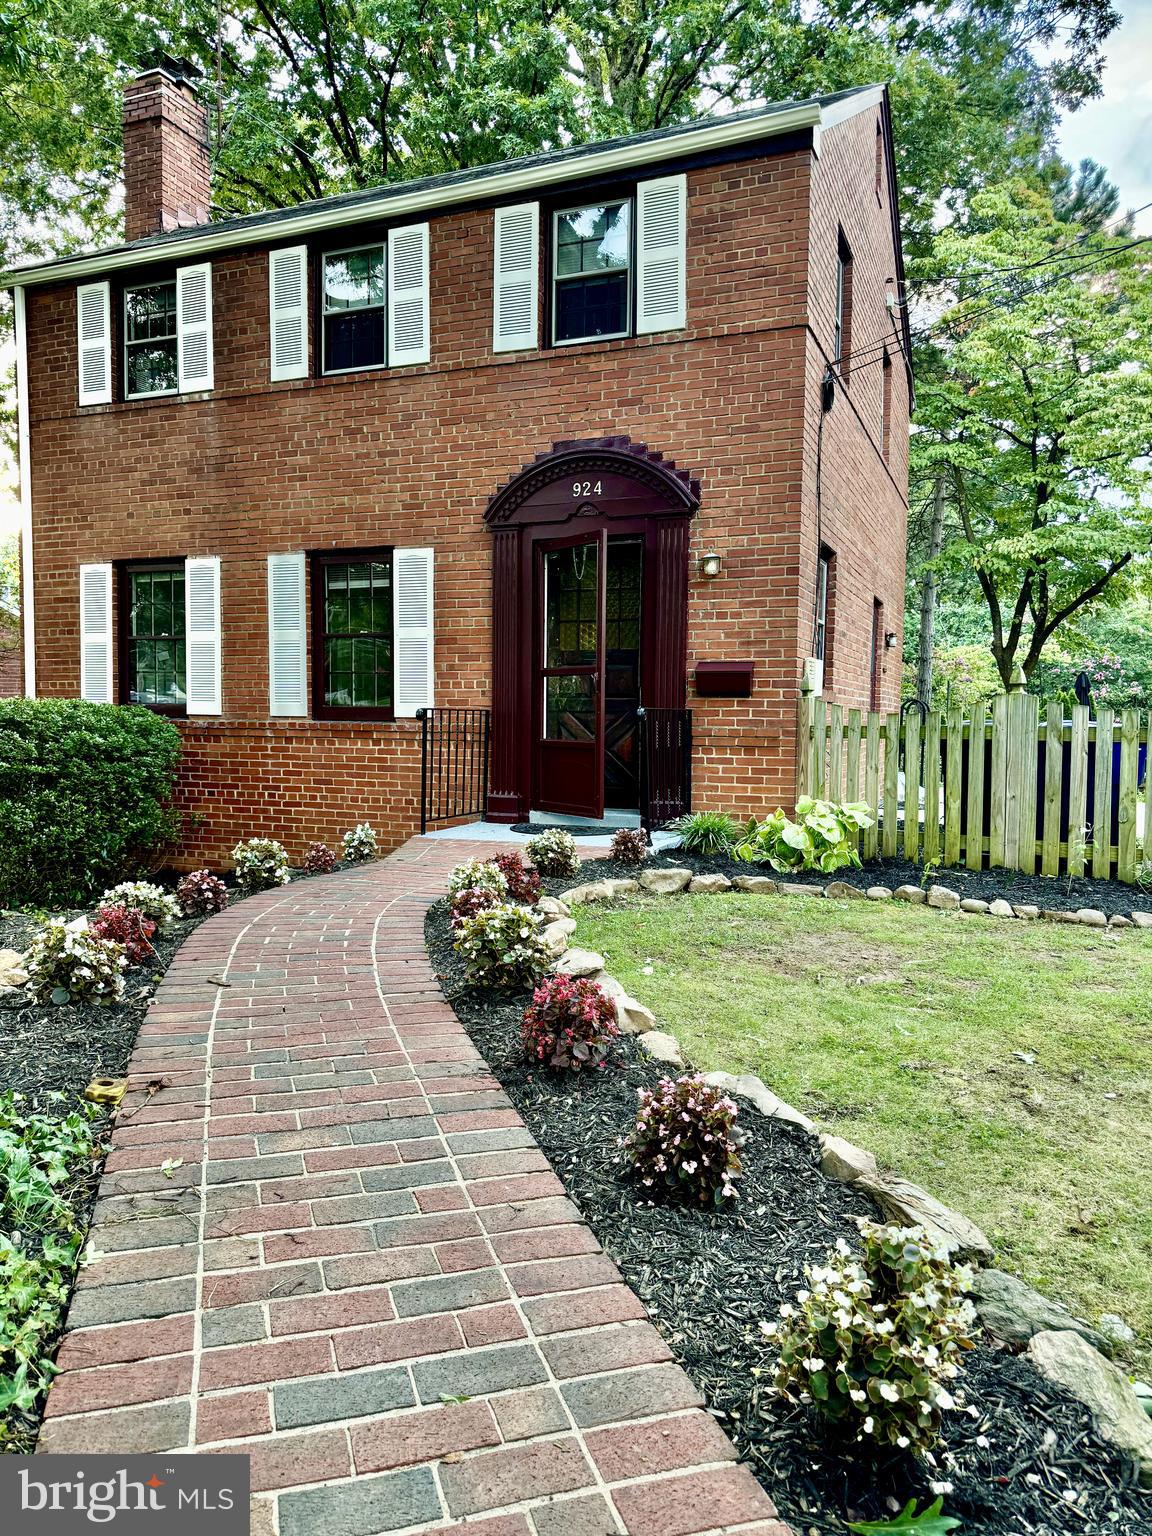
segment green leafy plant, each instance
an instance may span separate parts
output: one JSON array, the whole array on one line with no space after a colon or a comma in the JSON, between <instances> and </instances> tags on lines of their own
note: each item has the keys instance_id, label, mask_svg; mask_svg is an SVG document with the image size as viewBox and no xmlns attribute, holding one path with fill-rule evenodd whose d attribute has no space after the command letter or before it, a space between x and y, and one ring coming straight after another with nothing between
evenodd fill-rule
<instances>
[{"instance_id":1,"label":"green leafy plant","mask_svg":"<svg viewBox=\"0 0 1152 1536\"><path fill-rule=\"evenodd\" d=\"M122 944L100 937L85 929L68 928L61 920L47 922L33 940L24 958L24 969L27 975L26 990L39 1001L60 1004L79 1001L108 1005L121 998L124 988L123 972L128 964Z\"/></svg>"},{"instance_id":2,"label":"green leafy plant","mask_svg":"<svg viewBox=\"0 0 1152 1536\"><path fill-rule=\"evenodd\" d=\"M248 895L287 884L291 878L287 853L282 844L275 840L266 838L253 838L235 845L232 853L237 881L244 894Z\"/></svg>"},{"instance_id":3,"label":"green leafy plant","mask_svg":"<svg viewBox=\"0 0 1152 1536\"><path fill-rule=\"evenodd\" d=\"M564 876L578 874L580 867L579 853L576 842L570 833L558 828L550 828L529 840L525 851L543 876Z\"/></svg>"},{"instance_id":4,"label":"green leafy plant","mask_svg":"<svg viewBox=\"0 0 1152 1536\"><path fill-rule=\"evenodd\" d=\"M648 854L648 837L643 828L622 828L613 835L610 851L610 857L617 862L627 865L638 866L644 862Z\"/></svg>"},{"instance_id":5,"label":"green leafy plant","mask_svg":"<svg viewBox=\"0 0 1152 1536\"><path fill-rule=\"evenodd\" d=\"M549 970L553 956L543 936L544 921L534 910L512 903L502 902L463 920L455 932L454 947L464 960L468 982L506 990L532 986Z\"/></svg>"},{"instance_id":6,"label":"green leafy plant","mask_svg":"<svg viewBox=\"0 0 1152 1536\"><path fill-rule=\"evenodd\" d=\"M766 863L779 872L819 871L827 874L845 867L861 867L856 845L858 833L874 823L868 806L861 802L842 804L803 796L797 803L795 821L779 809L759 823L751 821L733 850L736 857L751 863Z\"/></svg>"},{"instance_id":7,"label":"green leafy plant","mask_svg":"<svg viewBox=\"0 0 1152 1536\"><path fill-rule=\"evenodd\" d=\"M455 866L449 875L448 888L450 896L466 890L480 890L488 892L501 901L505 900L508 892L507 876L491 861L472 859Z\"/></svg>"},{"instance_id":8,"label":"green leafy plant","mask_svg":"<svg viewBox=\"0 0 1152 1536\"><path fill-rule=\"evenodd\" d=\"M173 722L143 707L93 704L77 700L0 700L0 906L32 905L57 909L85 903L109 882L145 865L176 836L180 821L171 803L181 738Z\"/></svg>"},{"instance_id":9,"label":"green leafy plant","mask_svg":"<svg viewBox=\"0 0 1152 1536\"><path fill-rule=\"evenodd\" d=\"M848 1529L860 1536L922 1536L949 1536L950 1532L961 1528L963 1522L957 1518L943 1514L943 1500L941 1495L916 1514L915 1499L910 1500L902 1512L891 1520L852 1522L848 1523Z\"/></svg>"},{"instance_id":10,"label":"green leafy plant","mask_svg":"<svg viewBox=\"0 0 1152 1536\"><path fill-rule=\"evenodd\" d=\"M939 1437L943 1411L956 1405L948 1385L959 1373L960 1352L970 1347L975 1315L965 1295L971 1284L971 1271L951 1263L945 1250L932 1247L921 1227L899 1228L862 1221L863 1255L857 1256L841 1238L824 1265L807 1267L808 1287L780 1307L780 1322L762 1322L762 1331L780 1343L774 1385L788 1401L810 1403L855 1441L872 1441L918 1452L929 1449Z\"/></svg>"},{"instance_id":11,"label":"green leafy plant","mask_svg":"<svg viewBox=\"0 0 1152 1536\"><path fill-rule=\"evenodd\" d=\"M452 925L454 929L459 929L463 922L486 910L505 902L505 897L486 889L474 887L466 887L452 895L449 902Z\"/></svg>"},{"instance_id":12,"label":"green leafy plant","mask_svg":"<svg viewBox=\"0 0 1152 1536\"><path fill-rule=\"evenodd\" d=\"M102 905L124 907L138 912L161 928L165 928L180 916L181 911L179 899L155 883L142 881L121 883L105 891L100 899Z\"/></svg>"},{"instance_id":13,"label":"green leafy plant","mask_svg":"<svg viewBox=\"0 0 1152 1536\"><path fill-rule=\"evenodd\" d=\"M678 833L685 851L708 857L721 856L731 852L740 834L740 826L733 818L725 813L710 811L697 811L683 816L669 823L669 830Z\"/></svg>"},{"instance_id":14,"label":"green leafy plant","mask_svg":"<svg viewBox=\"0 0 1152 1536\"><path fill-rule=\"evenodd\" d=\"M557 1069L577 1070L601 1065L618 1033L615 1005L596 981L586 977L578 978L563 974L546 978L535 990L532 1001L523 1015L522 1036L525 1054L530 1060Z\"/></svg>"},{"instance_id":15,"label":"green leafy plant","mask_svg":"<svg viewBox=\"0 0 1152 1536\"><path fill-rule=\"evenodd\" d=\"M375 831L368 822L360 822L352 829L343 834L342 843L342 860L349 865L373 861L378 857L378 843Z\"/></svg>"},{"instance_id":16,"label":"green leafy plant","mask_svg":"<svg viewBox=\"0 0 1152 1536\"><path fill-rule=\"evenodd\" d=\"M652 1198L660 1196L701 1205L719 1206L736 1196L732 1181L741 1171L738 1149L744 1138L737 1125L738 1107L720 1088L707 1084L701 1076L689 1073L674 1081L664 1076L654 1090L639 1090L637 1115L632 1131L623 1141L635 1177Z\"/></svg>"}]
</instances>

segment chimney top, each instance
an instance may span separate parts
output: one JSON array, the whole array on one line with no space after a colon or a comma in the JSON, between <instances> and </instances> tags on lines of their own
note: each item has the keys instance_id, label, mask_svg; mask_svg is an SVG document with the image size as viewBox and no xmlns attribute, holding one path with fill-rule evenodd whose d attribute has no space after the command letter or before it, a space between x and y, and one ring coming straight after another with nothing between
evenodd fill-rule
<instances>
[{"instance_id":1,"label":"chimney top","mask_svg":"<svg viewBox=\"0 0 1152 1536\"><path fill-rule=\"evenodd\" d=\"M128 241L208 222L211 197L211 180L207 112L194 83L201 73L188 62L156 50L141 61L141 72L125 85L123 121L124 141L125 237Z\"/></svg>"},{"instance_id":2,"label":"chimney top","mask_svg":"<svg viewBox=\"0 0 1152 1536\"><path fill-rule=\"evenodd\" d=\"M157 47L142 55L139 61L136 80L155 72L162 73L175 83L183 83L195 88L195 82L203 77L203 72L190 60L173 56Z\"/></svg>"}]
</instances>

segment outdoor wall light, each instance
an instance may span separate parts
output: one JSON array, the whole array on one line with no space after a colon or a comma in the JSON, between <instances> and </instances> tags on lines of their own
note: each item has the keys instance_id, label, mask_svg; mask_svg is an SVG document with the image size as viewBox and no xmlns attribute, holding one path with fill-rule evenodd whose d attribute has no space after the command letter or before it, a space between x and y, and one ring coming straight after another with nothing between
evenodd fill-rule
<instances>
[{"instance_id":1,"label":"outdoor wall light","mask_svg":"<svg viewBox=\"0 0 1152 1536\"><path fill-rule=\"evenodd\" d=\"M886 649L892 649L896 647L897 643L897 633L890 631L885 633L884 642Z\"/></svg>"},{"instance_id":2,"label":"outdoor wall light","mask_svg":"<svg viewBox=\"0 0 1152 1536\"><path fill-rule=\"evenodd\" d=\"M709 579L713 579L720 575L722 564L722 558L718 553L710 552L701 556L699 560L699 569L702 576Z\"/></svg>"}]
</instances>

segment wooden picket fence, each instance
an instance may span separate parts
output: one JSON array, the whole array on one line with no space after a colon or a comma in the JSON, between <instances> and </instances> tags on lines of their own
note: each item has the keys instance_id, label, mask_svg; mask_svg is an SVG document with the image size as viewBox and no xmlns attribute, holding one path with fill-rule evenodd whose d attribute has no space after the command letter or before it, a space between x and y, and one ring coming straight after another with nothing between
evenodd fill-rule
<instances>
[{"instance_id":1,"label":"wooden picket fence","mask_svg":"<svg viewBox=\"0 0 1152 1536\"><path fill-rule=\"evenodd\" d=\"M877 823L861 836L861 855L969 868L1000 867L1053 876L1065 873L1134 882L1143 861L1152 862L1152 775L1146 771L1152 719L1143 711L1075 706L1067 719L1061 703L1042 706L1035 696L1018 690L966 711L881 713L842 708L808 692L800 697L798 795L864 802L878 812Z\"/></svg>"}]
</instances>

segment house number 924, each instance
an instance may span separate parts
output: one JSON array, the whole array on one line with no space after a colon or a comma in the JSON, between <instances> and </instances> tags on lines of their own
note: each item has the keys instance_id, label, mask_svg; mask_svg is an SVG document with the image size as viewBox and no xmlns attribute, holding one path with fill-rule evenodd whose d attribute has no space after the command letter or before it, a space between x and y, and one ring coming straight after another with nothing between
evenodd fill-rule
<instances>
[{"instance_id":1,"label":"house number 924","mask_svg":"<svg viewBox=\"0 0 1152 1536\"><path fill-rule=\"evenodd\" d=\"M602 481L575 481L572 486L572 495L574 499L602 494Z\"/></svg>"}]
</instances>

